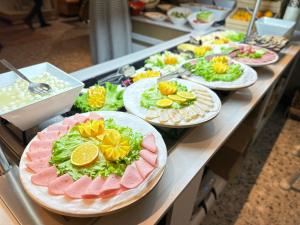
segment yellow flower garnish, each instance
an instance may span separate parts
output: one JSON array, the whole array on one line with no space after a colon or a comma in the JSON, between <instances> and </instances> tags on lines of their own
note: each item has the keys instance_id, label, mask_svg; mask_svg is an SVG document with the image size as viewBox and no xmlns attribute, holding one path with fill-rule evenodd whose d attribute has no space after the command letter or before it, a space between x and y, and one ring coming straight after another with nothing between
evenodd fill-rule
<instances>
[{"instance_id":1,"label":"yellow flower garnish","mask_svg":"<svg viewBox=\"0 0 300 225\"><path fill-rule=\"evenodd\" d=\"M231 41L227 38L223 37L221 38L219 38L213 41L213 44L217 44L218 45L222 44L226 44L230 42Z\"/></svg>"},{"instance_id":2,"label":"yellow flower garnish","mask_svg":"<svg viewBox=\"0 0 300 225\"><path fill-rule=\"evenodd\" d=\"M117 130L113 129L105 130L105 134L101 143L100 148L105 158L110 161L115 161L124 157L129 153L130 149L129 141L125 138L121 136L121 135Z\"/></svg>"},{"instance_id":3,"label":"yellow flower garnish","mask_svg":"<svg viewBox=\"0 0 300 225\"><path fill-rule=\"evenodd\" d=\"M166 65L174 65L178 63L178 62L176 57L171 55L167 55L166 57L165 55L164 62Z\"/></svg>"},{"instance_id":4,"label":"yellow flower garnish","mask_svg":"<svg viewBox=\"0 0 300 225\"><path fill-rule=\"evenodd\" d=\"M88 138L89 137L96 137L103 134L104 130L104 120L90 120L86 122L79 125L78 126L78 131L79 131L81 136L84 137Z\"/></svg>"},{"instance_id":5,"label":"yellow flower garnish","mask_svg":"<svg viewBox=\"0 0 300 225\"><path fill-rule=\"evenodd\" d=\"M101 108L105 104L106 92L105 88L101 86L93 86L95 87L91 87L88 91L88 102L89 106L93 107L94 108Z\"/></svg>"},{"instance_id":6,"label":"yellow flower garnish","mask_svg":"<svg viewBox=\"0 0 300 225\"><path fill-rule=\"evenodd\" d=\"M166 95L171 95L176 93L177 91L177 87L175 83L174 82L162 81L163 82L159 82L158 84L159 92L160 90L161 94Z\"/></svg>"},{"instance_id":7,"label":"yellow flower garnish","mask_svg":"<svg viewBox=\"0 0 300 225\"><path fill-rule=\"evenodd\" d=\"M213 67L214 72L218 74L223 74L227 72L229 68L228 64L226 64L221 62L217 62L212 65Z\"/></svg>"},{"instance_id":8,"label":"yellow flower garnish","mask_svg":"<svg viewBox=\"0 0 300 225\"><path fill-rule=\"evenodd\" d=\"M142 79L147 78L156 77L160 76L160 72L158 71L147 70L147 71L136 74L133 78L133 82L136 82Z\"/></svg>"},{"instance_id":9,"label":"yellow flower garnish","mask_svg":"<svg viewBox=\"0 0 300 225\"><path fill-rule=\"evenodd\" d=\"M216 56L212 58L211 61L213 63L221 63L228 64L229 59L228 58L227 56Z\"/></svg>"},{"instance_id":10,"label":"yellow flower garnish","mask_svg":"<svg viewBox=\"0 0 300 225\"><path fill-rule=\"evenodd\" d=\"M201 57L205 55L207 52L212 50L213 49L209 46L198 46L200 47L196 47L194 51L194 52L197 57Z\"/></svg>"}]
</instances>

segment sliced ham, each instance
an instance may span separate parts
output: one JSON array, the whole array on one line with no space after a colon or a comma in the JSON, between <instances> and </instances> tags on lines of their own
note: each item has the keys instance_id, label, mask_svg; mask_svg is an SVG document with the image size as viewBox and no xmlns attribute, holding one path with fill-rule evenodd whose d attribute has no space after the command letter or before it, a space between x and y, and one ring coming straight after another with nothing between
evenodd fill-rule
<instances>
[{"instance_id":1,"label":"sliced ham","mask_svg":"<svg viewBox=\"0 0 300 225\"><path fill-rule=\"evenodd\" d=\"M71 118L65 118L63 121L63 125L65 125L69 127L69 129L70 129L76 125L77 123L78 122L74 119L70 117Z\"/></svg>"},{"instance_id":2,"label":"sliced ham","mask_svg":"<svg viewBox=\"0 0 300 225\"><path fill-rule=\"evenodd\" d=\"M33 161L26 163L26 165L29 169L35 173L37 173L41 171L46 168L50 167L49 162L48 164L49 160L49 157L44 157L46 158L43 158Z\"/></svg>"},{"instance_id":3,"label":"sliced ham","mask_svg":"<svg viewBox=\"0 0 300 225\"><path fill-rule=\"evenodd\" d=\"M138 185L142 183L144 179L143 178L140 174L134 163L132 164L127 166L125 171L121 179L121 180L120 184L124 187L130 189L137 187Z\"/></svg>"},{"instance_id":4,"label":"sliced ham","mask_svg":"<svg viewBox=\"0 0 300 225\"><path fill-rule=\"evenodd\" d=\"M92 120L99 120L103 119L103 117L97 113L95 112L90 112L88 116L89 119Z\"/></svg>"},{"instance_id":5,"label":"sliced ham","mask_svg":"<svg viewBox=\"0 0 300 225\"><path fill-rule=\"evenodd\" d=\"M41 186L48 186L50 182L56 179L57 177L57 172L55 167L53 165L52 167L46 168L42 170L36 174L32 175L31 178L31 182L36 185Z\"/></svg>"},{"instance_id":6,"label":"sliced ham","mask_svg":"<svg viewBox=\"0 0 300 225\"><path fill-rule=\"evenodd\" d=\"M153 166L156 167L157 161L157 154L154 153L147 150L141 150L140 152L140 156L146 161Z\"/></svg>"},{"instance_id":7,"label":"sliced ham","mask_svg":"<svg viewBox=\"0 0 300 225\"><path fill-rule=\"evenodd\" d=\"M58 131L45 131L41 132L37 132L39 133L37 134L39 139L41 140L45 140L54 141L58 139L60 135L60 132Z\"/></svg>"},{"instance_id":8,"label":"sliced ham","mask_svg":"<svg viewBox=\"0 0 300 225\"><path fill-rule=\"evenodd\" d=\"M156 152L157 151L157 147L155 142L155 138L153 134L147 134L149 135L145 136L142 142L142 147L152 152Z\"/></svg>"},{"instance_id":9,"label":"sliced ham","mask_svg":"<svg viewBox=\"0 0 300 225\"><path fill-rule=\"evenodd\" d=\"M72 177L68 174L64 174L64 175L58 177L49 183L48 188L48 192L53 195L63 195L65 191L73 182L73 181Z\"/></svg>"},{"instance_id":10,"label":"sliced ham","mask_svg":"<svg viewBox=\"0 0 300 225\"><path fill-rule=\"evenodd\" d=\"M66 197L77 199L82 198L82 196L85 192L87 188L92 182L91 178L85 175L78 180L73 183L65 189L64 193Z\"/></svg>"},{"instance_id":11,"label":"sliced ham","mask_svg":"<svg viewBox=\"0 0 300 225\"><path fill-rule=\"evenodd\" d=\"M121 187L120 182L121 178L113 174L111 174L105 181L100 192L100 197L105 198L112 196L118 193L118 190L119 192Z\"/></svg>"},{"instance_id":12,"label":"sliced ham","mask_svg":"<svg viewBox=\"0 0 300 225\"><path fill-rule=\"evenodd\" d=\"M35 140L33 141L32 141L30 145L30 149L29 150L33 152L46 150L50 150L52 149L53 141L51 140Z\"/></svg>"},{"instance_id":13,"label":"sliced ham","mask_svg":"<svg viewBox=\"0 0 300 225\"><path fill-rule=\"evenodd\" d=\"M34 161L39 160L45 158L49 158L50 160L52 152L52 151L50 148L49 150L33 151L29 151L27 152L27 156L30 160Z\"/></svg>"},{"instance_id":14,"label":"sliced ham","mask_svg":"<svg viewBox=\"0 0 300 225\"><path fill-rule=\"evenodd\" d=\"M136 168L137 166L138 171L143 178L145 179L154 169L155 168L141 157L140 158L140 159L136 161L135 162Z\"/></svg>"},{"instance_id":15,"label":"sliced ham","mask_svg":"<svg viewBox=\"0 0 300 225\"><path fill-rule=\"evenodd\" d=\"M66 134L68 132L69 128L69 126L68 125L58 124L54 124L50 126L47 128L47 131L58 131L60 135L60 136Z\"/></svg>"},{"instance_id":16,"label":"sliced ham","mask_svg":"<svg viewBox=\"0 0 300 225\"><path fill-rule=\"evenodd\" d=\"M78 123L82 123L88 120L89 118L87 116L80 114L76 113L78 114L75 114L72 118Z\"/></svg>"},{"instance_id":17,"label":"sliced ham","mask_svg":"<svg viewBox=\"0 0 300 225\"><path fill-rule=\"evenodd\" d=\"M101 189L105 182L105 181L106 180L101 177L96 177L91 183L88 187L85 192L82 196L84 198L95 198L100 196Z\"/></svg>"}]
</instances>

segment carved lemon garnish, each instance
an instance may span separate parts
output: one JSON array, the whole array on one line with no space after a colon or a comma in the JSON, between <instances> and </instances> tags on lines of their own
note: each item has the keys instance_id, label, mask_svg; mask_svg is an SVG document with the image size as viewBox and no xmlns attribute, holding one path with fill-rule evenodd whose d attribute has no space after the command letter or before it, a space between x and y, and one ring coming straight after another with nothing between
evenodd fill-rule
<instances>
[{"instance_id":1,"label":"carved lemon garnish","mask_svg":"<svg viewBox=\"0 0 300 225\"><path fill-rule=\"evenodd\" d=\"M213 44L218 44L216 45L222 44L226 44L230 42L231 41L227 38L223 37L221 38L219 38L213 41Z\"/></svg>"},{"instance_id":2,"label":"carved lemon garnish","mask_svg":"<svg viewBox=\"0 0 300 225\"><path fill-rule=\"evenodd\" d=\"M105 88L101 86L93 86L95 87L91 87L88 91L88 102L89 106L93 107L94 108L101 108L105 104L106 92Z\"/></svg>"},{"instance_id":3,"label":"carved lemon garnish","mask_svg":"<svg viewBox=\"0 0 300 225\"><path fill-rule=\"evenodd\" d=\"M212 65L212 66L215 73L220 74L224 74L228 71L229 67L228 64L226 64L221 62L217 62Z\"/></svg>"},{"instance_id":4,"label":"carved lemon garnish","mask_svg":"<svg viewBox=\"0 0 300 225\"><path fill-rule=\"evenodd\" d=\"M201 57L205 55L207 52L212 50L213 49L209 46L198 46L200 47L196 47L194 51L194 52L197 57Z\"/></svg>"},{"instance_id":5,"label":"carved lemon garnish","mask_svg":"<svg viewBox=\"0 0 300 225\"><path fill-rule=\"evenodd\" d=\"M176 102L183 103L187 100L186 99L178 95L168 95L168 98Z\"/></svg>"},{"instance_id":6,"label":"carved lemon garnish","mask_svg":"<svg viewBox=\"0 0 300 225\"><path fill-rule=\"evenodd\" d=\"M160 76L160 72L158 71L147 70L147 71L136 74L133 78L133 82L136 82L142 79L147 78L156 77Z\"/></svg>"},{"instance_id":7,"label":"carved lemon garnish","mask_svg":"<svg viewBox=\"0 0 300 225\"><path fill-rule=\"evenodd\" d=\"M177 87L175 83L166 81L161 81L163 82L159 82L158 84L159 92L160 90L161 94L166 95L171 95L176 93L177 91Z\"/></svg>"},{"instance_id":8,"label":"carved lemon garnish","mask_svg":"<svg viewBox=\"0 0 300 225\"><path fill-rule=\"evenodd\" d=\"M85 143L83 144L78 146L71 154L71 162L73 165L80 166L85 166L93 162L98 156L99 152L98 148L95 144L89 143Z\"/></svg>"},{"instance_id":9,"label":"carved lemon garnish","mask_svg":"<svg viewBox=\"0 0 300 225\"><path fill-rule=\"evenodd\" d=\"M216 56L212 58L211 61L213 63L223 63L228 64L229 59L228 58L227 56Z\"/></svg>"},{"instance_id":10,"label":"carved lemon garnish","mask_svg":"<svg viewBox=\"0 0 300 225\"><path fill-rule=\"evenodd\" d=\"M78 126L78 131L79 131L81 136L84 137L96 137L103 134L104 130L104 120L92 120L88 121L79 125Z\"/></svg>"},{"instance_id":11,"label":"carved lemon garnish","mask_svg":"<svg viewBox=\"0 0 300 225\"><path fill-rule=\"evenodd\" d=\"M168 65L174 65L178 63L177 58L175 56L169 55L167 56L165 56L164 61L165 64Z\"/></svg>"},{"instance_id":12,"label":"carved lemon garnish","mask_svg":"<svg viewBox=\"0 0 300 225\"><path fill-rule=\"evenodd\" d=\"M196 99L196 95L190 92L184 91L180 91L176 93L178 94L177 95L185 99L192 100Z\"/></svg>"},{"instance_id":13,"label":"carved lemon garnish","mask_svg":"<svg viewBox=\"0 0 300 225\"><path fill-rule=\"evenodd\" d=\"M130 149L129 141L125 138L121 136L121 135L117 130L113 129L107 129L109 130L105 130L105 134L101 143L100 148L105 158L110 161L115 161L124 157L129 153Z\"/></svg>"}]
</instances>

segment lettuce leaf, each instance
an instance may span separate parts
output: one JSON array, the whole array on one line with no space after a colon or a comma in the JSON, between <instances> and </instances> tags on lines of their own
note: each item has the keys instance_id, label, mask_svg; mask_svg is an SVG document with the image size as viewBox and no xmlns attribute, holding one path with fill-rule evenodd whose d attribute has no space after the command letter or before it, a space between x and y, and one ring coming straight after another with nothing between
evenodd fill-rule
<instances>
[{"instance_id":1,"label":"lettuce leaf","mask_svg":"<svg viewBox=\"0 0 300 225\"><path fill-rule=\"evenodd\" d=\"M123 99L124 88L123 91L119 89L118 85L113 84L109 82L106 82L105 85L106 93L106 97L104 106L101 108L94 108L88 105L88 95L87 93L81 94L83 95L78 96L74 104L74 107L78 109L82 112L97 111L116 111L124 106Z\"/></svg>"}]
</instances>

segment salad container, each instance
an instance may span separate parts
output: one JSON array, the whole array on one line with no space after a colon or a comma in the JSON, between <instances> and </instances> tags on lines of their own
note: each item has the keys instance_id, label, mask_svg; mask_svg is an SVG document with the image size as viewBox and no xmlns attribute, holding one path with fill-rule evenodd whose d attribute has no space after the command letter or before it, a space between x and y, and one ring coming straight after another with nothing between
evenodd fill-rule
<instances>
[{"instance_id":1,"label":"salad container","mask_svg":"<svg viewBox=\"0 0 300 225\"><path fill-rule=\"evenodd\" d=\"M187 17L192 13L190 9L188 8L180 7L176 7L171 9L166 13L172 22L173 23L176 25L184 25L187 21Z\"/></svg>"},{"instance_id":2,"label":"salad container","mask_svg":"<svg viewBox=\"0 0 300 225\"><path fill-rule=\"evenodd\" d=\"M188 17L188 20L190 24L195 30L202 31L207 29L212 26L215 21L214 18L214 14L211 12L211 15L209 17L205 18L207 20L205 21L199 21L197 18L198 15L201 14L210 12L210 11L200 11L192 14Z\"/></svg>"},{"instance_id":3,"label":"salad container","mask_svg":"<svg viewBox=\"0 0 300 225\"><path fill-rule=\"evenodd\" d=\"M61 114L66 112L70 110L76 98L79 94L84 85L82 82L69 75L63 71L49 63L45 62L40 64L20 69L20 71L30 79L35 77L46 72L52 76L56 77L60 80L64 81L69 84L69 87L63 91L57 94L51 95L43 99L10 111L0 111L0 116L22 130L26 130L33 127L50 118ZM13 84L18 79L17 75L13 72L7 72L0 75L0 89Z\"/></svg>"}]
</instances>

